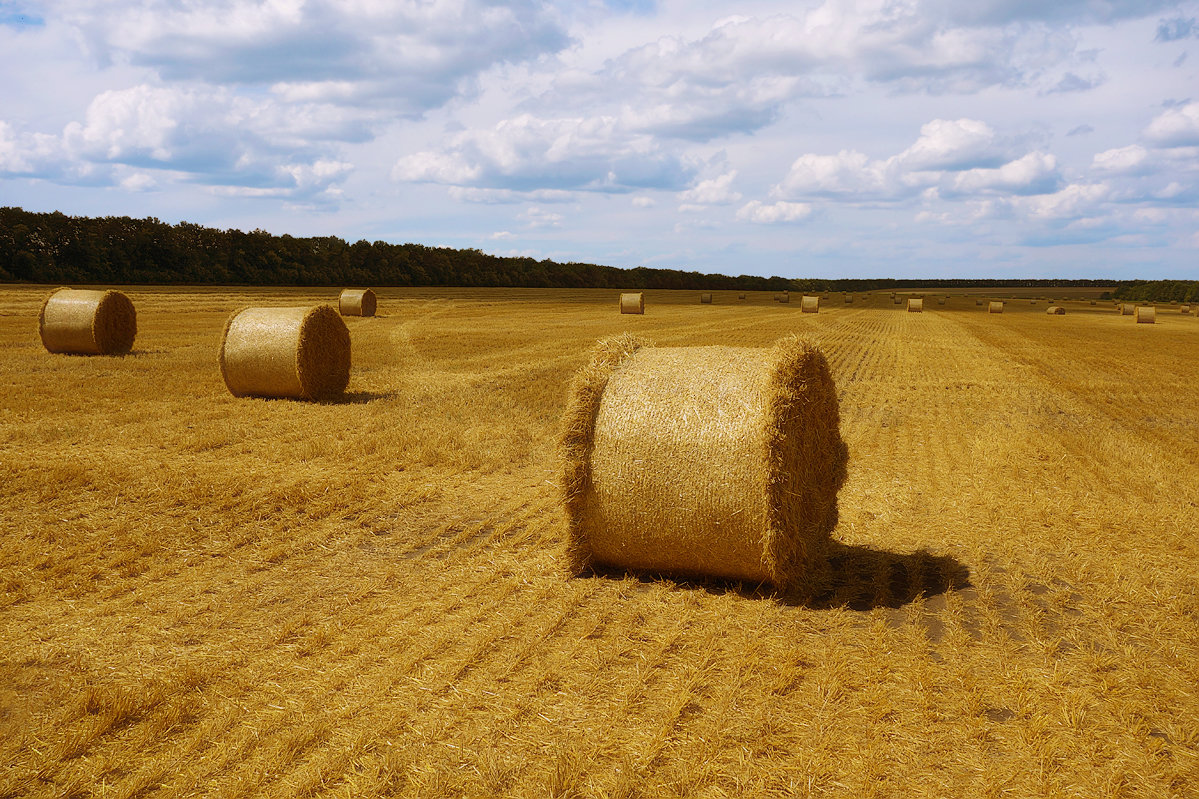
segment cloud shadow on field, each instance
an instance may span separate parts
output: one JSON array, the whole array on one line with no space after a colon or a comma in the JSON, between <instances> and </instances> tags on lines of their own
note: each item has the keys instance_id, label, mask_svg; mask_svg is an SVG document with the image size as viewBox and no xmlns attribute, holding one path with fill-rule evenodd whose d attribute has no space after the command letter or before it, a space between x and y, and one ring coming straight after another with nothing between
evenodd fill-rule
<instances>
[{"instance_id":1,"label":"cloud shadow on field","mask_svg":"<svg viewBox=\"0 0 1199 799\"><path fill-rule=\"evenodd\" d=\"M734 593L748 599L773 599L786 606L819 609L847 608L859 612L881 607L896 609L924 597L931 597L971 587L969 568L949 555L934 555L923 550L905 554L833 542L830 546L826 569L810 584L789 592L780 592L767 585L757 585L736 581L636 571L595 565L589 572L598 577L616 578L629 577L645 584L664 582L682 590L701 590L711 594Z\"/></svg>"}]
</instances>

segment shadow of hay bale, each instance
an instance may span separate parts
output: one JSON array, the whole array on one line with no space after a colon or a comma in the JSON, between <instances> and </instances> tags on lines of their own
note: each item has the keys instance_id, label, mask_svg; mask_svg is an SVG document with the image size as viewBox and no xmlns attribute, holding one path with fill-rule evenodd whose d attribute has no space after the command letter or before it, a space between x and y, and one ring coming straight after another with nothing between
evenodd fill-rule
<instances>
[{"instance_id":1,"label":"shadow of hay bale","mask_svg":"<svg viewBox=\"0 0 1199 799\"><path fill-rule=\"evenodd\" d=\"M755 585L742 582L608 568L594 565L582 575L610 579L630 578L647 585L662 583L684 590L700 590L716 595L733 593L748 599L773 599L784 605L814 609L848 608L859 612L881 607L897 609L922 597L928 598L972 587L969 568L951 556L937 556L923 550L905 554L834 542L829 548L827 566L813 584L787 593L780 592L769 585Z\"/></svg>"}]
</instances>

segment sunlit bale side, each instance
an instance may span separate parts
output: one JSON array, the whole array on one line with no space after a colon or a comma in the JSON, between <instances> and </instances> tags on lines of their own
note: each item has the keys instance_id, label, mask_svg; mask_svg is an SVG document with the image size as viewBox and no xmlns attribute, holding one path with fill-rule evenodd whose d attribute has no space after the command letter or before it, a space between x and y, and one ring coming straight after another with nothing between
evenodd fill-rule
<instances>
[{"instance_id":1,"label":"sunlit bale side","mask_svg":"<svg viewBox=\"0 0 1199 799\"><path fill-rule=\"evenodd\" d=\"M574 378L561 441L564 458L563 489L568 525L568 554L576 572L596 566L766 582L788 589L808 586L819 572L837 515L837 493L846 477L847 448L840 435L837 394L824 354L812 344L792 336L769 348L721 347L655 348L627 335L597 343L590 361Z\"/></svg>"},{"instance_id":2,"label":"sunlit bale side","mask_svg":"<svg viewBox=\"0 0 1199 799\"><path fill-rule=\"evenodd\" d=\"M644 294L640 292L636 293L621 293L619 302L620 314L644 314Z\"/></svg>"},{"instance_id":3,"label":"sunlit bale side","mask_svg":"<svg viewBox=\"0 0 1199 799\"><path fill-rule=\"evenodd\" d=\"M125 294L110 290L84 290L61 288L51 293L42 304L39 314L39 333L44 346L52 353L117 355L129 353L137 333L136 312L133 304Z\"/></svg>"},{"instance_id":4,"label":"sunlit bale side","mask_svg":"<svg viewBox=\"0 0 1199 799\"><path fill-rule=\"evenodd\" d=\"M701 293L700 298L700 302L703 304L711 304L713 301L713 295L710 293Z\"/></svg>"},{"instance_id":5,"label":"sunlit bale side","mask_svg":"<svg viewBox=\"0 0 1199 799\"><path fill-rule=\"evenodd\" d=\"M1001 301L990 301L988 307L988 312L994 314L1001 314L1004 310L1004 303Z\"/></svg>"},{"instance_id":6,"label":"sunlit bale side","mask_svg":"<svg viewBox=\"0 0 1199 799\"><path fill-rule=\"evenodd\" d=\"M1153 306L1137 306L1135 309L1135 320L1137 324L1155 324L1156 318L1156 308Z\"/></svg>"},{"instance_id":7,"label":"sunlit bale side","mask_svg":"<svg viewBox=\"0 0 1199 799\"><path fill-rule=\"evenodd\" d=\"M1056 305L1052 305L1047 308L1046 313L1048 315L1064 315L1066 312L1064 307Z\"/></svg>"},{"instance_id":8,"label":"sunlit bale side","mask_svg":"<svg viewBox=\"0 0 1199 799\"><path fill-rule=\"evenodd\" d=\"M908 298L906 311L919 313L923 311L923 298Z\"/></svg>"},{"instance_id":9,"label":"sunlit bale side","mask_svg":"<svg viewBox=\"0 0 1199 799\"><path fill-rule=\"evenodd\" d=\"M220 367L227 389L236 396L274 397L313 400L333 399L341 395L348 384L351 362L351 343L348 329L336 310L327 304L313 307L247 308L235 312L227 322L222 338L219 356Z\"/></svg>"},{"instance_id":10,"label":"sunlit bale side","mask_svg":"<svg viewBox=\"0 0 1199 799\"><path fill-rule=\"evenodd\" d=\"M801 313L819 313L820 297L818 296L805 295L801 299Z\"/></svg>"}]
</instances>

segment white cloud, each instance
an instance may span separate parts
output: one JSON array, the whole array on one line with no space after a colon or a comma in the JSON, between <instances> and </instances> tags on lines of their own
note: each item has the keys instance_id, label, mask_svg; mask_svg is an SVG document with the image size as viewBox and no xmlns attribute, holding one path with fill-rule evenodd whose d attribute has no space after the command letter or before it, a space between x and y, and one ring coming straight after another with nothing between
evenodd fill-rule
<instances>
[{"instance_id":1,"label":"white cloud","mask_svg":"<svg viewBox=\"0 0 1199 799\"><path fill-rule=\"evenodd\" d=\"M1161 147L1199 146L1199 102L1192 102L1183 106L1168 109L1152 120L1144 132L1146 139L1155 145Z\"/></svg>"},{"instance_id":2,"label":"white cloud","mask_svg":"<svg viewBox=\"0 0 1199 799\"><path fill-rule=\"evenodd\" d=\"M1083 218L1097 214L1102 204L1111 197L1112 187L1104 182L1087 184L1071 184L1052 194L1022 198L1018 202L1020 208L1034 218L1045 219L1058 219Z\"/></svg>"},{"instance_id":3,"label":"white cloud","mask_svg":"<svg viewBox=\"0 0 1199 799\"><path fill-rule=\"evenodd\" d=\"M762 224L770 224L800 221L810 216L813 208L809 204L780 201L767 205L755 200L748 203L737 212L737 219Z\"/></svg>"},{"instance_id":4,"label":"white cloud","mask_svg":"<svg viewBox=\"0 0 1199 799\"><path fill-rule=\"evenodd\" d=\"M1149 153L1143 146L1134 144L1126 147L1112 149L1096 154L1092 162L1092 168L1100 172L1112 174L1143 174L1148 166Z\"/></svg>"},{"instance_id":5,"label":"white cloud","mask_svg":"<svg viewBox=\"0 0 1199 799\"><path fill-rule=\"evenodd\" d=\"M631 202L634 207L641 208L651 208L656 205L655 201L650 197L642 195L631 198Z\"/></svg>"},{"instance_id":6,"label":"white cloud","mask_svg":"<svg viewBox=\"0 0 1199 799\"><path fill-rule=\"evenodd\" d=\"M519 218L525 221L528 226L532 228L559 227L563 219L561 214L546 211L536 206L533 206L528 208L519 215Z\"/></svg>"},{"instance_id":7,"label":"white cloud","mask_svg":"<svg viewBox=\"0 0 1199 799\"><path fill-rule=\"evenodd\" d=\"M996 166L1003 163L1002 150L997 144L995 132L984 122L971 119L946 120L937 118L922 126L920 138L894 159L891 165L905 171L931 171L968 169L983 166Z\"/></svg>"},{"instance_id":8,"label":"white cloud","mask_svg":"<svg viewBox=\"0 0 1199 799\"><path fill-rule=\"evenodd\" d=\"M701 181L694 187L678 194L678 198L683 202L702 205L713 204L728 204L733 203L741 199L741 193L730 190L732 182L738 173L734 170L714 178Z\"/></svg>"},{"instance_id":9,"label":"white cloud","mask_svg":"<svg viewBox=\"0 0 1199 799\"><path fill-rule=\"evenodd\" d=\"M983 193L1040 194L1051 192L1057 188L1059 177L1056 167L1056 158L1052 155L1039 152L1033 152L995 168L972 169L954 174L948 180L953 192L972 195Z\"/></svg>"}]
</instances>

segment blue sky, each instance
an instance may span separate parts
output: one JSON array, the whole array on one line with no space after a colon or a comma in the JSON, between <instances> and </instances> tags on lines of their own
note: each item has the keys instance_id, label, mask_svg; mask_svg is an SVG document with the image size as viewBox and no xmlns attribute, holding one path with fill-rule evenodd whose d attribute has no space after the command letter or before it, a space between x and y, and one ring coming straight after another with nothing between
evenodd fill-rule
<instances>
[{"instance_id":1,"label":"blue sky","mask_svg":"<svg viewBox=\"0 0 1199 799\"><path fill-rule=\"evenodd\" d=\"M284 233L464 247L540 258L796 277L1024 277L1199 278L1199 1L1129 0L829 0L812 2L379 0L57 0L0 2L0 204L84 215L126 215Z\"/></svg>"}]
</instances>

